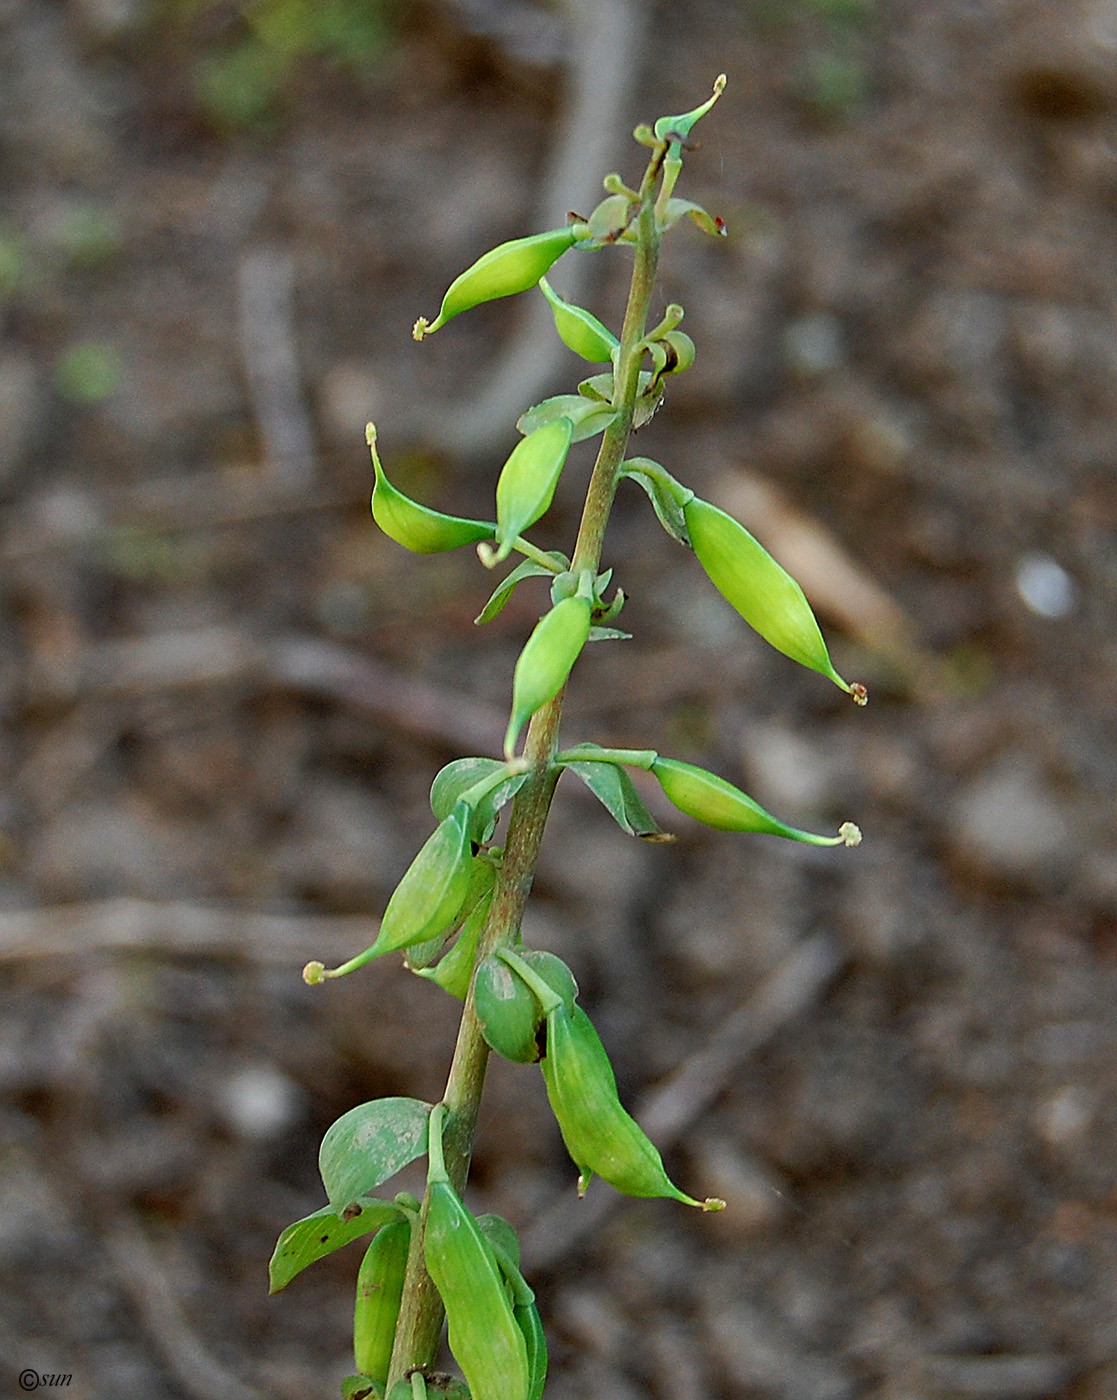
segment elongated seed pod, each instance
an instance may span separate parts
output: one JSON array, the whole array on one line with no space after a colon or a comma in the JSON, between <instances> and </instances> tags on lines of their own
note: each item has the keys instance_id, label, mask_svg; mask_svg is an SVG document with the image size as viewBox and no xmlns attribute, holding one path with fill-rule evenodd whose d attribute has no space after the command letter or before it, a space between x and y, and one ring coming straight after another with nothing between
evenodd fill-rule
<instances>
[{"instance_id":1,"label":"elongated seed pod","mask_svg":"<svg viewBox=\"0 0 1117 1400\"><path fill-rule=\"evenodd\" d=\"M862 834L852 823L844 823L837 836L827 837L795 829L774 818L743 792L725 780L706 770L682 761L657 757L651 767L665 794L678 809L704 823L720 830L767 833L817 846L858 845Z\"/></svg>"},{"instance_id":2,"label":"elongated seed pod","mask_svg":"<svg viewBox=\"0 0 1117 1400\"><path fill-rule=\"evenodd\" d=\"M578 233L573 226L505 242L482 256L453 282L444 297L438 317L432 324L420 317L414 328L414 339L419 340L441 328L449 319L482 303L522 292L536 285L557 259L573 245Z\"/></svg>"},{"instance_id":3,"label":"elongated seed pod","mask_svg":"<svg viewBox=\"0 0 1117 1400\"><path fill-rule=\"evenodd\" d=\"M522 727L538 709L552 699L566 682L572 668L588 638L592 608L590 602L580 595L560 600L537 624L518 658L514 672L512 711L505 739L505 756L512 757Z\"/></svg>"},{"instance_id":4,"label":"elongated seed pod","mask_svg":"<svg viewBox=\"0 0 1117 1400\"><path fill-rule=\"evenodd\" d=\"M582 358L592 363L601 363L610 361L619 344L618 338L594 316L582 308L567 302L556 293L544 276L538 283L551 308L557 333L564 344Z\"/></svg>"},{"instance_id":5,"label":"elongated seed pod","mask_svg":"<svg viewBox=\"0 0 1117 1400\"><path fill-rule=\"evenodd\" d=\"M432 509L412 500L394 487L386 477L376 449L376 429L370 422L366 429L366 437L371 451L375 477L371 501L372 514L379 528L394 541L413 552L422 553L438 553L494 537L497 527L492 523L451 516Z\"/></svg>"},{"instance_id":6,"label":"elongated seed pod","mask_svg":"<svg viewBox=\"0 0 1117 1400\"><path fill-rule=\"evenodd\" d=\"M695 496L683 508L687 529L696 554L709 578L735 610L771 645L794 660L826 676L857 699L859 691L846 682L834 669L818 624L800 586L738 521L711 504Z\"/></svg>"},{"instance_id":7,"label":"elongated seed pod","mask_svg":"<svg viewBox=\"0 0 1117 1400\"><path fill-rule=\"evenodd\" d=\"M357 1370L384 1385L387 1379L405 1277L410 1237L410 1222L405 1219L381 1227L368 1246L358 1274L354 1321L354 1351Z\"/></svg>"},{"instance_id":8,"label":"elongated seed pod","mask_svg":"<svg viewBox=\"0 0 1117 1400\"><path fill-rule=\"evenodd\" d=\"M514 1318L497 1258L473 1216L461 1201L446 1175L441 1148L441 1105L432 1114L428 1184L428 1212L424 1240L426 1266L446 1308L450 1348L469 1385L472 1400L529 1400L531 1381L524 1338Z\"/></svg>"},{"instance_id":9,"label":"elongated seed pod","mask_svg":"<svg viewBox=\"0 0 1117 1400\"><path fill-rule=\"evenodd\" d=\"M541 1064L548 1097L568 1151L580 1172L583 1188L593 1174L599 1175L617 1190L636 1197L667 1197L699 1208L718 1208L714 1202L702 1203L680 1191L667 1176L659 1152L619 1102L612 1066L591 1021L577 1004L570 1013L561 1003L550 1011L547 1018L547 1053Z\"/></svg>"},{"instance_id":10,"label":"elongated seed pod","mask_svg":"<svg viewBox=\"0 0 1117 1400\"><path fill-rule=\"evenodd\" d=\"M529 1400L539 1400L545 1383L548 1363L546 1341L534 1294L519 1271L520 1245L516 1232L509 1222L497 1215L487 1214L475 1219L492 1248L511 1296L514 1317L524 1339L530 1380ZM573 979L564 965L560 965L572 984Z\"/></svg>"},{"instance_id":11,"label":"elongated seed pod","mask_svg":"<svg viewBox=\"0 0 1117 1400\"><path fill-rule=\"evenodd\" d=\"M498 561L510 552L517 537L544 514L550 505L572 441L573 425L569 418L560 416L527 434L515 447L502 468L496 488Z\"/></svg>"},{"instance_id":12,"label":"elongated seed pod","mask_svg":"<svg viewBox=\"0 0 1117 1400\"><path fill-rule=\"evenodd\" d=\"M452 925L469 892L472 864L469 830L471 811L464 803L458 803L425 843L390 898L381 922L380 932L372 950L374 956L400 949L434 936Z\"/></svg>"}]
</instances>

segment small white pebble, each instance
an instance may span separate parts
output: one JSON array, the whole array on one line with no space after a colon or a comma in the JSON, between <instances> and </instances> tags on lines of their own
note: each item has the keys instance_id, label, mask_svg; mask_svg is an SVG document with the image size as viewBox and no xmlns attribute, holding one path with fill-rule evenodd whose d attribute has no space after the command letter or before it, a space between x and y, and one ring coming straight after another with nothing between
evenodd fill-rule
<instances>
[{"instance_id":1,"label":"small white pebble","mask_svg":"<svg viewBox=\"0 0 1117 1400\"><path fill-rule=\"evenodd\" d=\"M1049 555L1033 552L1023 555L1017 562L1015 580L1018 593L1027 607L1040 616L1050 619L1059 619L1069 616L1075 609L1077 602L1077 589L1071 576Z\"/></svg>"},{"instance_id":2,"label":"small white pebble","mask_svg":"<svg viewBox=\"0 0 1117 1400\"><path fill-rule=\"evenodd\" d=\"M273 1065L258 1063L243 1066L232 1074L219 1088L219 1107L230 1129L242 1138L263 1141L276 1137L292 1124L300 1112L301 1092L294 1082Z\"/></svg>"}]
</instances>

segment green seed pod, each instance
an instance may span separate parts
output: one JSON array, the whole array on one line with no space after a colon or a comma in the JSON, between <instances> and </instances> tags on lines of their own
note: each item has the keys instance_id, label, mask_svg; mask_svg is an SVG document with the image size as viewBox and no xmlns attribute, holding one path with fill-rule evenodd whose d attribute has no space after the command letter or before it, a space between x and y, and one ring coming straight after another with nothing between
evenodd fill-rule
<instances>
[{"instance_id":1,"label":"green seed pod","mask_svg":"<svg viewBox=\"0 0 1117 1400\"><path fill-rule=\"evenodd\" d=\"M550 1103L567 1149L580 1172L580 1188L583 1192L592 1174L597 1174L621 1192L638 1197L666 1197L704 1209L720 1209L720 1203L700 1202L680 1191L668 1178L658 1151L620 1103L611 1064L591 1021L577 1004L570 1013L561 1003L550 1011L547 1018L547 1054L540 1063Z\"/></svg>"},{"instance_id":2,"label":"green seed pod","mask_svg":"<svg viewBox=\"0 0 1117 1400\"><path fill-rule=\"evenodd\" d=\"M517 537L544 514L550 505L572 441L573 425L568 417L560 417L528 433L513 449L500 473L496 489L498 551L494 563L508 556Z\"/></svg>"},{"instance_id":3,"label":"green seed pod","mask_svg":"<svg viewBox=\"0 0 1117 1400\"><path fill-rule=\"evenodd\" d=\"M529 989L498 956L490 955L478 964L473 986L474 1006L483 1035L488 1045L505 1059L517 1063L535 1063L540 1059L541 1050L536 1040L542 1019L541 1009Z\"/></svg>"},{"instance_id":4,"label":"green seed pod","mask_svg":"<svg viewBox=\"0 0 1117 1400\"><path fill-rule=\"evenodd\" d=\"M551 307L557 332L564 344L582 358L592 363L609 362L619 345L616 336L589 312L564 300L551 287L544 276L538 284Z\"/></svg>"},{"instance_id":5,"label":"green seed pod","mask_svg":"<svg viewBox=\"0 0 1117 1400\"><path fill-rule=\"evenodd\" d=\"M439 315L432 324L421 318L417 321L413 333L416 341L434 332L455 316L482 303L522 292L536 285L558 258L572 246L578 231L572 226L502 243L484 255L453 282L444 297Z\"/></svg>"},{"instance_id":6,"label":"green seed pod","mask_svg":"<svg viewBox=\"0 0 1117 1400\"><path fill-rule=\"evenodd\" d=\"M505 739L505 754L510 758L514 753L515 745L523 726L538 709L552 699L564 685L588 637L592 610L589 600L579 595L562 600L541 619L528 639L517 661L514 673L512 711Z\"/></svg>"},{"instance_id":7,"label":"green seed pod","mask_svg":"<svg viewBox=\"0 0 1117 1400\"><path fill-rule=\"evenodd\" d=\"M709 578L735 610L771 645L794 660L826 676L857 699L858 691L835 672L815 617L798 583L780 566L742 525L723 511L696 496L684 506L684 516L693 548Z\"/></svg>"},{"instance_id":8,"label":"green seed pod","mask_svg":"<svg viewBox=\"0 0 1117 1400\"><path fill-rule=\"evenodd\" d=\"M463 924L456 943L433 968L416 969L417 974L436 983L461 1002L467 995L474 969L479 938L486 924L493 894L492 884L474 907Z\"/></svg>"},{"instance_id":9,"label":"green seed pod","mask_svg":"<svg viewBox=\"0 0 1117 1400\"><path fill-rule=\"evenodd\" d=\"M443 819L417 855L389 900L381 924L380 932L372 950L373 956L397 950L433 937L453 924L468 894L473 863L469 833L471 808L459 802L447 817Z\"/></svg>"},{"instance_id":10,"label":"green seed pod","mask_svg":"<svg viewBox=\"0 0 1117 1400\"><path fill-rule=\"evenodd\" d=\"M410 1223L405 1219L382 1227L368 1246L358 1274L354 1322L354 1354L358 1371L384 1384L387 1379L405 1277L410 1237Z\"/></svg>"},{"instance_id":11,"label":"green seed pod","mask_svg":"<svg viewBox=\"0 0 1117 1400\"><path fill-rule=\"evenodd\" d=\"M543 1393L548 1369L548 1357L545 1335L535 1300L530 1302L516 1303L513 1308L513 1315L524 1339L529 1371L529 1400L539 1400Z\"/></svg>"},{"instance_id":12,"label":"green seed pod","mask_svg":"<svg viewBox=\"0 0 1117 1400\"><path fill-rule=\"evenodd\" d=\"M446 1308L450 1349L465 1376L473 1400L529 1400L531 1381L524 1338L514 1318L497 1259L485 1236L452 1187L445 1170L441 1141L441 1121L445 1110L439 1104L431 1114L428 1186L428 1213L424 1241L426 1266Z\"/></svg>"},{"instance_id":13,"label":"green seed pod","mask_svg":"<svg viewBox=\"0 0 1117 1400\"><path fill-rule=\"evenodd\" d=\"M489 1046L505 1058L518 1063L536 1063L542 1052L537 1038L545 1012L530 988L502 956L494 953L479 964L474 985L474 1004L484 1037ZM545 951L519 947L513 950L517 963L529 967L572 1010L577 993L577 985L569 969L560 959Z\"/></svg>"},{"instance_id":14,"label":"green seed pod","mask_svg":"<svg viewBox=\"0 0 1117 1400\"><path fill-rule=\"evenodd\" d=\"M376 448L376 429L370 422L366 429L366 438L371 449L375 480L371 501L372 514L379 528L398 544L416 553L435 553L494 538L496 530L495 524L447 515L415 502L391 485L384 472Z\"/></svg>"},{"instance_id":15,"label":"green seed pod","mask_svg":"<svg viewBox=\"0 0 1117 1400\"><path fill-rule=\"evenodd\" d=\"M852 823L844 823L837 836L827 837L791 828L766 812L754 800L725 780L701 768L681 761L657 757L650 767L667 797L679 810L712 827L729 831L766 833L817 846L858 845L862 834Z\"/></svg>"}]
</instances>

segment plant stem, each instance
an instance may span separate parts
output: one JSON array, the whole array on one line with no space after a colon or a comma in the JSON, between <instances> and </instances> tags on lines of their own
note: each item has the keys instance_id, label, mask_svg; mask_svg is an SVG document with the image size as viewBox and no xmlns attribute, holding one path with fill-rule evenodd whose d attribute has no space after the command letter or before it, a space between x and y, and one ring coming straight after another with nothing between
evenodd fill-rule
<instances>
[{"instance_id":1,"label":"plant stem","mask_svg":"<svg viewBox=\"0 0 1117 1400\"><path fill-rule=\"evenodd\" d=\"M653 195L666 146L655 149L641 184L635 259L617 363L613 401L618 414L604 433L587 492L571 569L598 572L605 531L631 430L644 351L642 346L657 272L660 236L656 222ZM533 716L523 752L531 767L528 777L513 801L506 842L488 921L479 941L476 961L517 940L559 772L553 761L557 750L564 692L560 693ZM471 987L464 1009L443 1101L448 1109L442 1138L446 1169L454 1189L460 1194L465 1190L489 1053L475 1012ZM427 1192L413 1236L387 1388L416 1367L432 1368L437 1358L443 1315L441 1300L426 1270L423 1243L429 1198Z\"/></svg>"}]
</instances>

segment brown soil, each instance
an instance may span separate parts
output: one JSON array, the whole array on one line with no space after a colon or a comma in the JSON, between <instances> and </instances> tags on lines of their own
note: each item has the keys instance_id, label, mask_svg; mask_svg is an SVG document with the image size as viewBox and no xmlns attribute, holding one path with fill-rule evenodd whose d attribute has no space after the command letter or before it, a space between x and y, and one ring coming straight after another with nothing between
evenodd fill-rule
<instances>
[{"instance_id":1,"label":"brown soil","mask_svg":"<svg viewBox=\"0 0 1117 1400\"><path fill-rule=\"evenodd\" d=\"M681 191L727 219L727 240L680 228L664 251L663 299L683 302L699 358L640 436L638 449L741 516L804 578L844 673L869 685L867 710L749 636L634 492L620 497L609 545L632 642L591 648L570 686L568 734L703 762L799 826L861 825L859 850L821 850L706 831L655 804L674 846L634 842L583 792L562 786L525 936L570 961L629 1101L675 1127L668 1165L686 1188L730 1200L719 1217L591 1190L583 1211L535 1069L494 1065L471 1199L522 1228L551 1342L553 1400L1112 1400L1117 1393L1117 893L1114 597L1117 592L1117 27L1102 0L738 0L648 5L639 74L609 159L630 180L641 169L631 125L699 102L720 70L731 83L688 158ZM488 307L417 347L409 329L462 267L498 239L531 231L564 88L558 13L528 4L401 5L396 38L359 81L310 59L299 66L267 132L218 133L191 94L190 67L236 25L235 7L178 29L138 0L5 0L0 6L0 482L4 496L0 833L2 1353L8 1374L70 1375L73 1400L326 1399L346 1374L355 1246L266 1297L266 1263L280 1228L323 1203L315 1156L325 1127L352 1105L386 1093L438 1098L456 1029L453 1004L397 965L311 990L300 966L357 952L431 822L425 793L437 768L463 752L497 752L515 655L546 594L529 584L487 630L471 626L493 583L472 556L406 557L368 519L367 417L399 484L447 508L485 516L513 423L491 448L452 451L451 414L476 394L517 324L515 306ZM581 447L537 540L568 548L589 457ZM610 320L623 301L627 255L595 261L587 297ZM581 373L569 355L537 396L568 390ZM743 1006L731 1054L701 1058Z\"/></svg>"}]
</instances>

